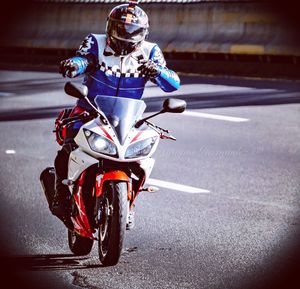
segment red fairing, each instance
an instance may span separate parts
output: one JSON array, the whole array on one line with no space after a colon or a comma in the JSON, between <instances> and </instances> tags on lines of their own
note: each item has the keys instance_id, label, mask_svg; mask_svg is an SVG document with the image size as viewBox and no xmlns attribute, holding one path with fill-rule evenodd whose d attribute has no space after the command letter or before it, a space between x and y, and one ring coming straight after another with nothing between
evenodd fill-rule
<instances>
[{"instance_id":1,"label":"red fairing","mask_svg":"<svg viewBox=\"0 0 300 289\"><path fill-rule=\"evenodd\" d=\"M81 175L78 181L78 188L73 194L74 199L78 209L78 213L75 217L71 217L72 221L74 225L74 231L80 235L89 238L94 239L92 230L89 224L88 218L86 212L83 200L83 194L82 187L84 183L85 174L85 170Z\"/></svg>"},{"instance_id":2,"label":"red fairing","mask_svg":"<svg viewBox=\"0 0 300 289\"><path fill-rule=\"evenodd\" d=\"M143 186L145 182L145 176L143 176L141 181L140 186L137 192L134 197L135 198L130 200L132 201L130 206L130 210L133 208L135 201L137 198L137 197L142 190L143 188Z\"/></svg>"},{"instance_id":3,"label":"red fairing","mask_svg":"<svg viewBox=\"0 0 300 289\"><path fill-rule=\"evenodd\" d=\"M131 143L135 142L137 139L138 141L138 139L141 135L143 132L143 130L142 130L138 132L136 136L132 139Z\"/></svg>"},{"instance_id":4,"label":"red fairing","mask_svg":"<svg viewBox=\"0 0 300 289\"><path fill-rule=\"evenodd\" d=\"M63 145L65 139L67 134L67 125L62 125L62 121L66 118L71 117L73 117L85 111L86 110L79 106L76 106L72 109L65 109L61 111L55 121L55 126L56 140L59 145Z\"/></svg>"},{"instance_id":5,"label":"red fairing","mask_svg":"<svg viewBox=\"0 0 300 289\"><path fill-rule=\"evenodd\" d=\"M72 110L71 114L69 115L71 116L75 116L85 111L86 111L86 110L79 106L75 106Z\"/></svg>"},{"instance_id":6,"label":"red fairing","mask_svg":"<svg viewBox=\"0 0 300 289\"><path fill-rule=\"evenodd\" d=\"M107 138L112 141L114 140L112 138L107 131L102 127L99 128L104 132L106 138Z\"/></svg>"},{"instance_id":7,"label":"red fairing","mask_svg":"<svg viewBox=\"0 0 300 289\"><path fill-rule=\"evenodd\" d=\"M62 145L65 137L65 132L63 132L63 131L65 127L61 127L61 121L62 121L65 116L66 118L67 113L65 109L61 111L55 121L55 126L56 140L59 145Z\"/></svg>"},{"instance_id":8,"label":"red fairing","mask_svg":"<svg viewBox=\"0 0 300 289\"><path fill-rule=\"evenodd\" d=\"M96 196L97 198L100 197L103 192L103 186L105 182L110 180L123 181L127 182L128 190L128 199L132 194L132 189L131 184L129 181L129 179L126 173L122 171L113 171L103 174L105 175L98 174L96 178Z\"/></svg>"}]
</instances>

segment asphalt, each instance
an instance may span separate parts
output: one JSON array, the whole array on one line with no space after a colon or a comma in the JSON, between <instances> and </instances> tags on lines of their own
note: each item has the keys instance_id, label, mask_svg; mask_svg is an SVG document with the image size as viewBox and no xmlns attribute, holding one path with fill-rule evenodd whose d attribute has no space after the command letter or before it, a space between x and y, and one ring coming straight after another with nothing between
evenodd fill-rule
<instances>
[{"instance_id":1,"label":"asphalt","mask_svg":"<svg viewBox=\"0 0 300 289\"><path fill-rule=\"evenodd\" d=\"M9 282L11 288L93 288L106 289L190 288L220 289L239 288L299 288L300 232L299 214L300 132L300 86L298 82L290 81L194 76L181 76L182 87L178 92L168 95L152 85L148 86L145 93L145 100L148 105L148 113L159 109L163 100L168 96L187 99L189 111L249 119L244 122L233 122L186 115L165 114L157 117L155 123L170 130L177 138L177 142L162 140L155 154L156 163L151 178L204 189L210 192L194 194L163 188L156 194L142 193L136 203L136 227L127 233L119 265L103 268L99 262L96 243L90 255L82 257L72 256L67 244L67 233L62 223L50 213L39 182L39 174L46 167L52 165L58 147L52 132L55 117L61 108L74 105L75 100L63 92L64 80L54 73L19 71L0 71L0 122L1 134L0 153L1 169L0 186L1 248L2 280ZM16 154L8 154L9 150L14 150Z\"/></svg>"}]
</instances>

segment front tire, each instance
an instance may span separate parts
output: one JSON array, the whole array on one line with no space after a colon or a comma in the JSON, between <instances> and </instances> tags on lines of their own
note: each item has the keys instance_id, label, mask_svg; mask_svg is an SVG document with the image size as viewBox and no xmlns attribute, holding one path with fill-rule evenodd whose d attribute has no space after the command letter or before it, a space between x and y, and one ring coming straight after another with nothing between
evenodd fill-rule
<instances>
[{"instance_id":1,"label":"front tire","mask_svg":"<svg viewBox=\"0 0 300 289\"><path fill-rule=\"evenodd\" d=\"M98 236L99 241L98 244L99 258L101 262L104 266L112 266L117 264L119 260L122 251L123 245L124 236L126 227L127 209L127 182L110 182L106 188L104 195L104 201L102 210L103 214L100 226L99 225Z\"/></svg>"},{"instance_id":2,"label":"front tire","mask_svg":"<svg viewBox=\"0 0 300 289\"><path fill-rule=\"evenodd\" d=\"M70 250L77 256L80 256L87 255L91 252L93 244L93 240L91 239L80 236L74 232L68 230L68 241Z\"/></svg>"}]
</instances>

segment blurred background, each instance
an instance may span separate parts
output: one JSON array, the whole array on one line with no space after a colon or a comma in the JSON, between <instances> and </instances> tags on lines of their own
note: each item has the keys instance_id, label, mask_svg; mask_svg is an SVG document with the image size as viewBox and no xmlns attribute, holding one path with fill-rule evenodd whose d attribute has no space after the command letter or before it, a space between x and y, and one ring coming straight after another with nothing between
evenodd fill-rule
<instances>
[{"instance_id":1,"label":"blurred background","mask_svg":"<svg viewBox=\"0 0 300 289\"><path fill-rule=\"evenodd\" d=\"M262 1L244 0L202 0L198 1L190 0L158 0L154 1L142 0L140 3L150 16L150 30L149 41L157 42L162 49L170 67L181 72L226 75L237 75L278 77L299 77L300 73L299 23L298 10L296 6L296 1L280 1L266 0ZM104 33L107 15L114 5L123 1L95 0L39 0L35 1L10 1L5 5L1 19L2 34L0 48L0 66L5 68L9 65L18 66L55 69L59 61L73 55L84 37L90 33Z\"/></svg>"}]
</instances>

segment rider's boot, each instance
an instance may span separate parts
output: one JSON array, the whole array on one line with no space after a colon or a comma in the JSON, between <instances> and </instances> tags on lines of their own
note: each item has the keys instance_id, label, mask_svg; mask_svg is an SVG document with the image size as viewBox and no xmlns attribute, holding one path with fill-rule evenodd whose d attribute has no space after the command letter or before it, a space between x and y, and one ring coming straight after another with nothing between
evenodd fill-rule
<instances>
[{"instance_id":1,"label":"rider's boot","mask_svg":"<svg viewBox=\"0 0 300 289\"><path fill-rule=\"evenodd\" d=\"M69 190L66 186L62 184L62 180L64 179L59 178L56 174L55 185L55 192L51 208L52 213L56 216L60 218L63 218L66 214L67 202L69 195L70 195Z\"/></svg>"},{"instance_id":2,"label":"rider's boot","mask_svg":"<svg viewBox=\"0 0 300 289\"><path fill-rule=\"evenodd\" d=\"M61 182L67 178L68 157L69 157L68 153L63 149L62 150L58 152L54 165L55 165L55 171L56 175L55 180L55 192L51 208L51 212L56 216L61 219L62 219L66 216L67 210L66 211L68 198L70 195L69 188Z\"/></svg>"},{"instance_id":3,"label":"rider's boot","mask_svg":"<svg viewBox=\"0 0 300 289\"><path fill-rule=\"evenodd\" d=\"M73 230L74 228L70 217L71 217L69 212L68 205L70 197L70 193L68 187L62 184L61 180L60 178L56 178L55 191L54 199L53 200L51 210L52 214L59 218L65 225L68 229Z\"/></svg>"}]
</instances>

